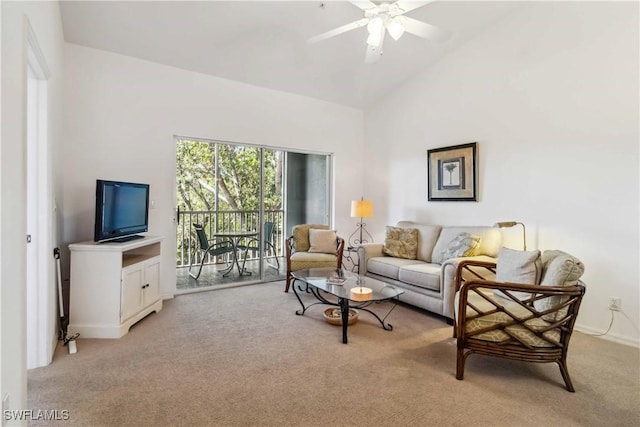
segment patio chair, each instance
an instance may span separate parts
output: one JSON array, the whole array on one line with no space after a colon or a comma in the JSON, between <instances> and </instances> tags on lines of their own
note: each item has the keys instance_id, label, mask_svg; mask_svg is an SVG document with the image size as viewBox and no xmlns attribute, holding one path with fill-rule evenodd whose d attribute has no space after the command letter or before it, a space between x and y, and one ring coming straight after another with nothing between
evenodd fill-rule
<instances>
[{"instance_id":1,"label":"patio chair","mask_svg":"<svg viewBox=\"0 0 640 427\"><path fill-rule=\"evenodd\" d=\"M209 240L202 225L193 223L193 226L196 232L197 238L199 245L199 250L202 251L202 259L197 274L193 274L191 270L194 263L194 258L192 258L189 268L189 275L197 280L201 273L205 261L208 255L214 256L214 257L234 252L233 242L229 239L219 240ZM225 274L231 270L234 264L232 259L228 268L222 272Z\"/></svg>"},{"instance_id":2,"label":"patio chair","mask_svg":"<svg viewBox=\"0 0 640 427\"><path fill-rule=\"evenodd\" d=\"M457 338L457 352L456 379L463 380L466 358L473 353L529 362L545 363L558 363L567 391L575 392L567 367L567 356L569 343L580 304L585 292L585 284L579 280L584 271L584 266L579 260L564 252L554 250L544 252L537 262L542 269L541 279L536 280L537 284L529 284L472 279L461 282L466 269L474 266L489 267L491 263L468 260L460 262L457 272L460 287L456 297L456 317L455 334ZM501 280L500 262L504 262L501 250L496 268L496 280Z\"/></svg>"},{"instance_id":3,"label":"patio chair","mask_svg":"<svg viewBox=\"0 0 640 427\"><path fill-rule=\"evenodd\" d=\"M265 222L263 230L263 246L266 256L269 250L273 251L276 262L276 266L267 262L269 266L279 271L279 261L277 251L273 239L275 228L275 222ZM245 251L241 271L244 272L248 251L260 251L259 242L258 238L253 238L245 245L238 245L238 249Z\"/></svg>"},{"instance_id":4,"label":"patio chair","mask_svg":"<svg viewBox=\"0 0 640 427\"><path fill-rule=\"evenodd\" d=\"M318 267L327 267L342 268L342 260L345 240L340 237L326 225L314 224L301 224L293 227L291 236L286 239L286 251L287 271L285 292L288 292L292 278L292 271Z\"/></svg>"}]
</instances>

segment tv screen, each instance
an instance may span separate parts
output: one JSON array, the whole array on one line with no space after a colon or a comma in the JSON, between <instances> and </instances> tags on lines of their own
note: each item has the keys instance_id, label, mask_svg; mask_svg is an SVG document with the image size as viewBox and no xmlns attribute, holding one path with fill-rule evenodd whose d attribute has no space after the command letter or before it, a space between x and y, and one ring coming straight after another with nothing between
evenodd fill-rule
<instances>
[{"instance_id":1,"label":"tv screen","mask_svg":"<svg viewBox=\"0 0 640 427\"><path fill-rule=\"evenodd\" d=\"M97 180L96 189L96 203L95 222L94 241L98 242L105 241L125 241L141 237L135 233L148 232L149 184L144 184L103 180Z\"/></svg>"}]
</instances>

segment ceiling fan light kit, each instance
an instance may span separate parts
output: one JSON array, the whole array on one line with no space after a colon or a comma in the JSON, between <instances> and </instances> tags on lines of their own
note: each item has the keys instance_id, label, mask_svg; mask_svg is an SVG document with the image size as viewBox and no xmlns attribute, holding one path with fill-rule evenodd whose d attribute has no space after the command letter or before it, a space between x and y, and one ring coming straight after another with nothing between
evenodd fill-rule
<instances>
[{"instance_id":1,"label":"ceiling fan light kit","mask_svg":"<svg viewBox=\"0 0 640 427\"><path fill-rule=\"evenodd\" d=\"M405 30L405 28L396 20L392 19L387 23L386 28L392 38L397 41L404 34Z\"/></svg>"},{"instance_id":2,"label":"ceiling fan light kit","mask_svg":"<svg viewBox=\"0 0 640 427\"><path fill-rule=\"evenodd\" d=\"M432 25L404 16L408 12L432 2L434 0L416 1L399 0L393 3L386 3L376 4L369 0L352 0L351 3L364 11L364 18L350 23L313 37L307 41L311 43L318 42L361 27L366 26L368 32L365 62L370 63L376 62L382 54L382 46L386 32L397 42L406 31L419 37L434 41L441 42L449 38L450 33Z\"/></svg>"},{"instance_id":3,"label":"ceiling fan light kit","mask_svg":"<svg viewBox=\"0 0 640 427\"><path fill-rule=\"evenodd\" d=\"M381 45L384 34L385 28L381 17L377 17L370 20L367 26L367 28L369 35L367 39L367 44L371 46L379 47Z\"/></svg>"}]
</instances>

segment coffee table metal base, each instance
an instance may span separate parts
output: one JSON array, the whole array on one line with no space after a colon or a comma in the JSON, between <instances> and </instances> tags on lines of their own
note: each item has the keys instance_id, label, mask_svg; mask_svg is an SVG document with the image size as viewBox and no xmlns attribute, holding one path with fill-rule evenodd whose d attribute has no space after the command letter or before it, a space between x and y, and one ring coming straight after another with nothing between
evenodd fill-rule
<instances>
[{"instance_id":1,"label":"coffee table metal base","mask_svg":"<svg viewBox=\"0 0 640 427\"><path fill-rule=\"evenodd\" d=\"M323 296L323 291L302 281L305 286L304 292L313 294L318 301L305 306L297 291L303 291L302 287L295 286L298 279L294 279L293 284L293 291L303 309L296 311L296 315L304 315L307 309L315 305L328 305L340 307L342 324L342 342L347 345L348 341L347 334L349 310L350 307L370 313L379 321L384 330L390 331L394 329L390 323L385 323L385 320L396 306L397 297L390 298L386 300L366 301L351 305L349 299L337 297L337 303L330 301ZM394 304L384 318L380 318L376 313L366 308L374 303L379 303L385 301L394 301Z\"/></svg>"}]
</instances>

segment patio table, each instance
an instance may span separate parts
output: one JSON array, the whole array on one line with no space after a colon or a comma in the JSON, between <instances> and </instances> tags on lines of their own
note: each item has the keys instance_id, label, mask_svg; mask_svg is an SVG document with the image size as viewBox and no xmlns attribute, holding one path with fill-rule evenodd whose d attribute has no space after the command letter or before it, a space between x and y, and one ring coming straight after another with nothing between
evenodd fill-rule
<instances>
[{"instance_id":1,"label":"patio table","mask_svg":"<svg viewBox=\"0 0 640 427\"><path fill-rule=\"evenodd\" d=\"M243 239L256 238L260 234L256 231L242 231L238 232L229 231L225 232L218 232L214 234L215 237L228 239L232 243L233 251L233 256L231 269L222 275L226 278L233 270L233 264L237 265L238 274L239 276L246 275L251 275L251 271L245 271L241 268L238 260L238 256L239 244Z\"/></svg>"}]
</instances>

